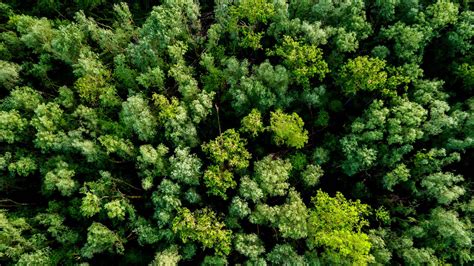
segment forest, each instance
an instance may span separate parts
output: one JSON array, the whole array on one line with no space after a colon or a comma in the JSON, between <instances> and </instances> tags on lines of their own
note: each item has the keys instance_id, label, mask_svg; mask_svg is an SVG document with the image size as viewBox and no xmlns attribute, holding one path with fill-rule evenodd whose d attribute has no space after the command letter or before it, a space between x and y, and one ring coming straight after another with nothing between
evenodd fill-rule
<instances>
[{"instance_id":1,"label":"forest","mask_svg":"<svg viewBox=\"0 0 474 266\"><path fill-rule=\"evenodd\" d=\"M0 265L163 265L473 265L474 169L474 2L461 0L67 0L1 0L0 5Z\"/></svg>"}]
</instances>

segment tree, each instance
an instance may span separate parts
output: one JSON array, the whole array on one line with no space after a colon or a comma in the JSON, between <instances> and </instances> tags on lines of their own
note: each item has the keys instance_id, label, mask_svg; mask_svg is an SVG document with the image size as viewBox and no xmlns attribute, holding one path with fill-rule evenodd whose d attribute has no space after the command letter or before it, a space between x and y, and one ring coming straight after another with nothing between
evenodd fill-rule
<instances>
[{"instance_id":1,"label":"tree","mask_svg":"<svg viewBox=\"0 0 474 266\"><path fill-rule=\"evenodd\" d=\"M189 149L184 148L184 149L178 147L175 151L175 156L170 157L170 177L185 184L192 185L198 185L200 182L201 168L202 164L198 157L194 154L190 154Z\"/></svg>"},{"instance_id":2,"label":"tree","mask_svg":"<svg viewBox=\"0 0 474 266\"><path fill-rule=\"evenodd\" d=\"M367 264L372 261L372 257L369 253L371 245L368 236L360 230L364 227L368 225L368 221L362 216L369 214L369 206L358 201L353 202L345 199L341 193L337 193L335 197L331 197L326 193L319 190L316 195L312 200L314 207L309 214L308 225L308 238L307 243L310 248L320 247L324 247L323 258L326 262L339 263L346 263Z\"/></svg>"},{"instance_id":3,"label":"tree","mask_svg":"<svg viewBox=\"0 0 474 266\"><path fill-rule=\"evenodd\" d=\"M298 148L302 148L308 140L308 131L303 128L304 124L303 120L295 113L292 113L291 115L283 113L279 108L276 112L271 112L270 125L270 129L274 134L274 140L277 145L282 145L284 144L290 147Z\"/></svg>"},{"instance_id":4,"label":"tree","mask_svg":"<svg viewBox=\"0 0 474 266\"><path fill-rule=\"evenodd\" d=\"M282 45L276 48L276 50L267 54L272 55L276 55L283 58L283 62L288 69L293 69L292 74L296 82L304 87L309 87L310 81L311 78L315 77L322 80L329 71L327 64L323 59L323 54L321 49L313 45L300 44L300 43L289 36L285 36Z\"/></svg>"},{"instance_id":5,"label":"tree","mask_svg":"<svg viewBox=\"0 0 474 266\"><path fill-rule=\"evenodd\" d=\"M252 111L246 116L242 119L241 124L242 124L241 131L245 133L248 133L250 136L255 137L259 135L259 133L263 132L264 128L263 124L261 120L261 113L256 109L252 109Z\"/></svg>"},{"instance_id":6,"label":"tree","mask_svg":"<svg viewBox=\"0 0 474 266\"><path fill-rule=\"evenodd\" d=\"M287 160L278 159L273 159L270 154L261 160L255 163L254 169L255 173L253 179L260 188L265 196L282 196L286 194L289 187L289 183L287 181L289 177L291 168L292 168L291 163Z\"/></svg>"},{"instance_id":7,"label":"tree","mask_svg":"<svg viewBox=\"0 0 474 266\"><path fill-rule=\"evenodd\" d=\"M234 188L237 184L233 178L233 174L226 170L222 170L217 166L211 166L204 172L204 182L208 190L208 194L219 196L226 200L227 198L226 190Z\"/></svg>"},{"instance_id":8,"label":"tree","mask_svg":"<svg viewBox=\"0 0 474 266\"><path fill-rule=\"evenodd\" d=\"M306 169L301 173L303 181L305 185L310 187L314 186L318 183L321 176L323 176L324 172L321 167L322 166L317 165L309 164L307 166L306 164Z\"/></svg>"},{"instance_id":9,"label":"tree","mask_svg":"<svg viewBox=\"0 0 474 266\"><path fill-rule=\"evenodd\" d=\"M238 133L233 129L228 129L219 136L213 141L211 141L202 145L203 151L207 153L210 157L213 162L219 165L224 165L225 162L229 167L234 167L237 169L242 169L247 168L249 163L248 161L251 157L250 153L245 149L246 140L240 137L239 133Z\"/></svg>"},{"instance_id":10,"label":"tree","mask_svg":"<svg viewBox=\"0 0 474 266\"><path fill-rule=\"evenodd\" d=\"M121 118L123 123L133 130L137 135L140 140L146 141L151 139L157 134L156 131L157 122L156 119L148 108L148 102L141 97L137 95L138 96L133 96L127 99L127 101L122 104Z\"/></svg>"},{"instance_id":11,"label":"tree","mask_svg":"<svg viewBox=\"0 0 474 266\"><path fill-rule=\"evenodd\" d=\"M7 0L0 3L0 265L85 265L94 264L167 265L187 264L218 265L311 265L424 264L472 265L472 247L473 185L469 178L474 144L473 49L474 13L468 1L382 0L373 1L193 0L128 0L124 2L96 0L61 1L57 0L25 1Z\"/></svg>"},{"instance_id":12,"label":"tree","mask_svg":"<svg viewBox=\"0 0 474 266\"><path fill-rule=\"evenodd\" d=\"M385 66L385 62L377 58L372 58L365 56L361 57L358 57L354 59L350 59L346 64L341 67L339 81L345 94L355 94L359 91L371 91L384 89L387 79L387 74L384 70Z\"/></svg>"},{"instance_id":13,"label":"tree","mask_svg":"<svg viewBox=\"0 0 474 266\"><path fill-rule=\"evenodd\" d=\"M247 257L256 259L261 254L265 252L265 249L262 242L258 237L256 234L237 234L234 241L236 250L243 255L247 256Z\"/></svg>"},{"instance_id":14,"label":"tree","mask_svg":"<svg viewBox=\"0 0 474 266\"><path fill-rule=\"evenodd\" d=\"M81 253L83 257L91 258L94 254L99 253L106 251L111 252L116 252L120 254L124 252L123 240L115 233L109 229L105 226L99 223L94 223L88 228L87 241L86 245L82 248Z\"/></svg>"},{"instance_id":15,"label":"tree","mask_svg":"<svg viewBox=\"0 0 474 266\"><path fill-rule=\"evenodd\" d=\"M216 215L214 212L206 208L192 212L186 208L181 208L178 214L172 224L173 231L179 236L181 240L185 243L189 240L199 242L206 248L213 248L216 255L227 255L231 250L231 231L224 228L224 224L217 220Z\"/></svg>"}]
</instances>

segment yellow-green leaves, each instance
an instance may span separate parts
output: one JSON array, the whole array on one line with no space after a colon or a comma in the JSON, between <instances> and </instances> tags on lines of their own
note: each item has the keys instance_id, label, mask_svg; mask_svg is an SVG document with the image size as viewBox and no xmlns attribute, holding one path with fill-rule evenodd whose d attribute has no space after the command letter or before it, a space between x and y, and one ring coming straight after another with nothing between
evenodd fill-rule
<instances>
[{"instance_id":1,"label":"yellow-green leaves","mask_svg":"<svg viewBox=\"0 0 474 266\"><path fill-rule=\"evenodd\" d=\"M232 231L225 229L225 225L217 219L216 214L211 210L206 208L197 210L193 212L186 208L181 208L178 214L173 221L172 226L173 230L185 244L189 240L201 243L206 248L212 248L217 255L226 255L230 253L231 249L231 239Z\"/></svg>"},{"instance_id":2,"label":"yellow-green leaves","mask_svg":"<svg viewBox=\"0 0 474 266\"><path fill-rule=\"evenodd\" d=\"M270 125L270 129L274 134L273 139L278 146L284 145L298 149L303 147L308 140L308 131L303 128L304 124L303 120L296 113L288 114L283 113L280 109L275 112L271 112Z\"/></svg>"},{"instance_id":3,"label":"yellow-green leaves","mask_svg":"<svg viewBox=\"0 0 474 266\"><path fill-rule=\"evenodd\" d=\"M104 225L95 221L88 229L87 238L87 242L81 251L82 256L87 258L91 258L97 253L108 252L122 254L124 251L124 241L119 235L108 228Z\"/></svg>"},{"instance_id":4,"label":"yellow-green leaves","mask_svg":"<svg viewBox=\"0 0 474 266\"><path fill-rule=\"evenodd\" d=\"M359 91L371 91L384 89L385 84L387 80L387 74L384 70L386 62L377 58L372 58L365 56L360 56L350 60L341 68L339 82L345 94L352 95L356 94Z\"/></svg>"},{"instance_id":5,"label":"yellow-green leaves","mask_svg":"<svg viewBox=\"0 0 474 266\"><path fill-rule=\"evenodd\" d=\"M266 0L243 0L229 7L229 14L230 18L227 26L229 31L233 35L240 35L237 44L244 48L251 48L255 50L262 49L261 40L264 35L264 31L260 31L259 24L266 24L270 18L274 15L274 4Z\"/></svg>"},{"instance_id":6,"label":"yellow-green leaves","mask_svg":"<svg viewBox=\"0 0 474 266\"><path fill-rule=\"evenodd\" d=\"M116 219L120 220L124 220L125 219L126 209L125 204L120 200L114 200L105 204L104 207L107 212L108 217L112 219L116 218Z\"/></svg>"},{"instance_id":7,"label":"yellow-green leaves","mask_svg":"<svg viewBox=\"0 0 474 266\"><path fill-rule=\"evenodd\" d=\"M88 192L86 192L84 198L83 196L81 206L80 208L81 214L85 216L86 217L91 217L101 211L100 204L100 200L98 196L92 193Z\"/></svg>"},{"instance_id":8,"label":"yellow-green leaves","mask_svg":"<svg viewBox=\"0 0 474 266\"><path fill-rule=\"evenodd\" d=\"M220 169L219 166L212 165L206 170L204 174L204 182L207 188L209 194L222 197L223 199L227 199L228 197L226 193L228 189L234 188L238 184L234 181L232 172L225 170Z\"/></svg>"},{"instance_id":9,"label":"yellow-green leaves","mask_svg":"<svg viewBox=\"0 0 474 266\"><path fill-rule=\"evenodd\" d=\"M277 47L276 50L268 53L270 55L276 55L282 57L284 65L289 69L290 69L297 83L302 85L304 87L310 87L310 79L315 78L322 80L329 71L327 63L324 60L322 50L313 45L303 44L289 36L285 36L284 40L282 45Z\"/></svg>"},{"instance_id":10,"label":"yellow-green leaves","mask_svg":"<svg viewBox=\"0 0 474 266\"><path fill-rule=\"evenodd\" d=\"M250 153L246 150L245 146L247 142L245 139L241 138L239 134L233 129L228 129L214 140L204 144L202 146L203 151L207 153L212 161L218 165L222 165L226 164L230 167L234 167L237 169L243 169L247 168L249 164L249 160L251 157Z\"/></svg>"},{"instance_id":11,"label":"yellow-green leaves","mask_svg":"<svg viewBox=\"0 0 474 266\"><path fill-rule=\"evenodd\" d=\"M208 189L208 193L214 195L227 199L226 190L233 188L238 184L233 179L233 174L229 170L235 169L238 170L242 170L248 167L251 154L245 149L246 141L233 129L229 129L219 136L213 141L203 144L202 147L203 151L208 154L210 158L216 165L209 166L204 175L204 181Z\"/></svg>"},{"instance_id":12,"label":"yellow-green leaves","mask_svg":"<svg viewBox=\"0 0 474 266\"><path fill-rule=\"evenodd\" d=\"M319 190L316 195L312 200L314 207L310 213L308 224L308 237L307 242L309 246L314 248L319 247L324 247L323 258L327 263L367 265L373 258L369 253L371 245L368 236L360 230L364 227L368 225L368 221L363 217L369 213L369 206L358 201L352 201L345 199L343 195L338 192L335 197L331 197L326 193Z\"/></svg>"},{"instance_id":13,"label":"yellow-green leaves","mask_svg":"<svg viewBox=\"0 0 474 266\"><path fill-rule=\"evenodd\" d=\"M8 170L9 170L11 174L16 174L20 176L28 176L32 174L37 170L38 166L34 159L31 157L22 157L17 160L13 162L11 162L8 166Z\"/></svg>"},{"instance_id":14,"label":"yellow-green leaves","mask_svg":"<svg viewBox=\"0 0 474 266\"><path fill-rule=\"evenodd\" d=\"M259 133L263 132L264 130L265 129L261 120L261 116L260 112L256 109L252 109L252 110L248 115L243 118L241 122L242 126L240 130L245 133L247 133L253 137L255 137L259 135Z\"/></svg>"},{"instance_id":15,"label":"yellow-green leaves","mask_svg":"<svg viewBox=\"0 0 474 266\"><path fill-rule=\"evenodd\" d=\"M7 112L0 110L0 142L13 143L22 139L24 131L25 131L28 125L28 121L20 116L19 112L15 110Z\"/></svg>"},{"instance_id":16,"label":"yellow-green leaves","mask_svg":"<svg viewBox=\"0 0 474 266\"><path fill-rule=\"evenodd\" d=\"M73 192L75 192L78 186L77 181L73 179L75 172L66 162L62 161L58 161L56 164L54 169L46 173L44 177L44 187L47 192L51 192L57 190L64 196L71 196Z\"/></svg>"}]
</instances>

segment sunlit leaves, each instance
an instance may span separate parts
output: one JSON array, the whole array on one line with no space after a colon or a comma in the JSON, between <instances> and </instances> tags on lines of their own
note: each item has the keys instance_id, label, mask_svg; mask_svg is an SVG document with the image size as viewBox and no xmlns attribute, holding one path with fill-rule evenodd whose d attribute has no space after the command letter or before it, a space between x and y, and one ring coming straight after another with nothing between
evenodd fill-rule
<instances>
[{"instance_id":1,"label":"sunlit leaves","mask_svg":"<svg viewBox=\"0 0 474 266\"><path fill-rule=\"evenodd\" d=\"M88 258L92 258L96 253L107 252L118 253L120 254L124 252L123 240L116 233L112 231L104 225L100 223L94 222L88 229L87 237L87 241L84 247L82 248L81 253L84 257Z\"/></svg>"},{"instance_id":2,"label":"sunlit leaves","mask_svg":"<svg viewBox=\"0 0 474 266\"><path fill-rule=\"evenodd\" d=\"M323 54L321 49L313 45L302 44L289 36L285 36L282 46L277 47L275 51L268 54L272 55L274 54L283 58L283 63L287 68L292 69L292 73L296 81L304 87L308 87L310 83L310 79L315 78L322 80L329 71L327 63L323 59Z\"/></svg>"},{"instance_id":3,"label":"sunlit leaves","mask_svg":"<svg viewBox=\"0 0 474 266\"><path fill-rule=\"evenodd\" d=\"M377 58L372 58L365 56L361 57L358 57L354 59L350 59L340 70L340 76L338 82L340 82L342 88L345 94L353 95L360 91L371 91L383 89L387 80L387 74L384 70L385 62Z\"/></svg>"},{"instance_id":4,"label":"sunlit leaves","mask_svg":"<svg viewBox=\"0 0 474 266\"><path fill-rule=\"evenodd\" d=\"M73 179L75 172L67 163L63 161L56 162L56 168L48 172L44 177L44 187L47 192L51 192L57 190L64 196L70 196L77 188L77 182Z\"/></svg>"},{"instance_id":5,"label":"sunlit leaves","mask_svg":"<svg viewBox=\"0 0 474 266\"><path fill-rule=\"evenodd\" d=\"M181 256L179 255L178 248L177 246L172 246L156 254L154 259L151 263L150 265L155 266L163 266L174 265L178 265L178 262L181 260Z\"/></svg>"},{"instance_id":6,"label":"sunlit leaves","mask_svg":"<svg viewBox=\"0 0 474 266\"><path fill-rule=\"evenodd\" d=\"M310 187L314 186L319 183L319 179L323 176L324 172L322 168L318 165L308 164L303 172L301 173L304 184Z\"/></svg>"},{"instance_id":7,"label":"sunlit leaves","mask_svg":"<svg viewBox=\"0 0 474 266\"><path fill-rule=\"evenodd\" d=\"M292 167L290 162L286 160L278 159L280 158L273 159L271 155L270 155L255 163L255 174L253 178L262 190L264 195L273 196L281 196L285 195L289 186L288 180L290 173Z\"/></svg>"},{"instance_id":8,"label":"sunlit leaves","mask_svg":"<svg viewBox=\"0 0 474 266\"><path fill-rule=\"evenodd\" d=\"M227 195L226 193L228 189L234 188L237 184L234 180L232 173L227 170L222 170L217 166L212 165L206 170L204 174L204 183L208 189L208 193L212 195L220 196L224 199L227 199Z\"/></svg>"},{"instance_id":9,"label":"sunlit leaves","mask_svg":"<svg viewBox=\"0 0 474 266\"><path fill-rule=\"evenodd\" d=\"M384 176L383 181L384 185L388 190L393 191L393 187L398 184L405 181L408 181L410 174L409 170L406 166L405 164L401 164L396 167L396 168L389 172Z\"/></svg>"},{"instance_id":10,"label":"sunlit leaves","mask_svg":"<svg viewBox=\"0 0 474 266\"><path fill-rule=\"evenodd\" d=\"M14 63L1 60L0 61L0 82L1 86L7 89L10 89L14 87L14 85L18 83L19 79L19 72L21 68L20 66Z\"/></svg>"},{"instance_id":11,"label":"sunlit leaves","mask_svg":"<svg viewBox=\"0 0 474 266\"><path fill-rule=\"evenodd\" d=\"M303 128L304 124L303 120L295 113L289 114L283 113L279 108L276 112L272 112L270 120L270 129L274 134L274 140L277 145L285 145L291 147L297 148L302 148L308 140L308 131Z\"/></svg>"},{"instance_id":12,"label":"sunlit leaves","mask_svg":"<svg viewBox=\"0 0 474 266\"><path fill-rule=\"evenodd\" d=\"M178 263L212 265L298 265L473 264L471 218L474 208L468 171L474 139L472 43L474 14L463 1L317 1L221 0L213 2L186 0L165 0L153 7L149 3L116 4L101 0L77 1L42 0L37 3L0 3L0 175L0 215L0 264L87 265L119 260L130 265L174 265Z\"/></svg>"},{"instance_id":13,"label":"sunlit leaves","mask_svg":"<svg viewBox=\"0 0 474 266\"><path fill-rule=\"evenodd\" d=\"M202 209L192 212L186 208L181 208L172 225L173 230L181 239L185 243L188 241L195 241L201 243L206 248L212 248L217 255L227 255L231 250L231 231L224 228L224 224L218 220L215 213L208 209Z\"/></svg>"},{"instance_id":14,"label":"sunlit leaves","mask_svg":"<svg viewBox=\"0 0 474 266\"><path fill-rule=\"evenodd\" d=\"M258 258L258 256L264 252L265 252L265 248L263 245L263 243L256 234L237 234L235 237L234 244L237 251L243 255L244 255L250 258Z\"/></svg>"},{"instance_id":15,"label":"sunlit leaves","mask_svg":"<svg viewBox=\"0 0 474 266\"><path fill-rule=\"evenodd\" d=\"M152 139L157 133L157 121L155 117L151 112L148 106L148 101L138 94L137 96L128 97L127 101L122 103L121 119L125 125L133 129L133 130L137 135L140 140L146 141Z\"/></svg>"},{"instance_id":16,"label":"sunlit leaves","mask_svg":"<svg viewBox=\"0 0 474 266\"><path fill-rule=\"evenodd\" d=\"M87 216L85 217L90 217L94 215L100 211L100 198L96 195L92 193L88 192L86 192L84 197L82 199L82 203L80 208L82 215Z\"/></svg>"},{"instance_id":17,"label":"sunlit leaves","mask_svg":"<svg viewBox=\"0 0 474 266\"><path fill-rule=\"evenodd\" d=\"M204 144L202 146L203 151L210 155L211 160L217 164L221 165L226 164L231 167L235 167L237 169L243 169L248 167L249 162L248 160L252 157L245 147L246 143L246 140L240 137L239 133L238 133L233 129L228 129L219 136L214 140Z\"/></svg>"},{"instance_id":18,"label":"sunlit leaves","mask_svg":"<svg viewBox=\"0 0 474 266\"><path fill-rule=\"evenodd\" d=\"M22 139L23 131L28 127L28 121L20 116L17 110L8 112L0 111L0 142L13 143Z\"/></svg>"},{"instance_id":19,"label":"sunlit leaves","mask_svg":"<svg viewBox=\"0 0 474 266\"><path fill-rule=\"evenodd\" d=\"M368 225L368 221L362 216L369 214L369 206L360 202L359 200L355 201L346 200L341 193L337 193L335 197L330 197L326 192L318 191L316 196L311 199L314 207L310 213L308 224L308 245L311 247L325 247L323 258L329 263L347 263L366 264L372 260L369 252L371 245L366 234L361 232L361 228Z\"/></svg>"},{"instance_id":20,"label":"sunlit leaves","mask_svg":"<svg viewBox=\"0 0 474 266\"><path fill-rule=\"evenodd\" d=\"M174 156L170 157L170 177L176 180L185 184L192 185L198 185L200 182L201 168L202 164L198 157L194 154L190 154L189 149L181 148L176 148Z\"/></svg>"},{"instance_id":21,"label":"sunlit leaves","mask_svg":"<svg viewBox=\"0 0 474 266\"><path fill-rule=\"evenodd\" d=\"M440 173L435 173L425 177L420 184L426 189L426 194L431 198L435 199L441 204L448 204L457 199L465 193L464 188L455 184L464 180L462 176L456 175L452 173Z\"/></svg>"},{"instance_id":22,"label":"sunlit leaves","mask_svg":"<svg viewBox=\"0 0 474 266\"><path fill-rule=\"evenodd\" d=\"M259 111L255 109L252 109L252 110L248 115L243 118L241 124L242 124L241 131L249 134L253 137L260 135L258 134L265 130L262 122L261 119L261 115Z\"/></svg>"}]
</instances>

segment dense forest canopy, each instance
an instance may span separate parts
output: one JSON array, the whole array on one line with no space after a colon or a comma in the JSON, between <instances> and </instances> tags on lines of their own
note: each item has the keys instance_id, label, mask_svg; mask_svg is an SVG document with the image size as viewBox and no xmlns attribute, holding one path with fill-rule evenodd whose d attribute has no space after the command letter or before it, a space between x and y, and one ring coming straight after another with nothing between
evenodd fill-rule
<instances>
[{"instance_id":1,"label":"dense forest canopy","mask_svg":"<svg viewBox=\"0 0 474 266\"><path fill-rule=\"evenodd\" d=\"M388 0L345 1L339 0L229 0L203 1L190 0L136 1L76 0L3 1L0 5L0 265L282 265L472 265L474 199L472 177L474 137L474 8L468 1Z\"/></svg>"}]
</instances>

